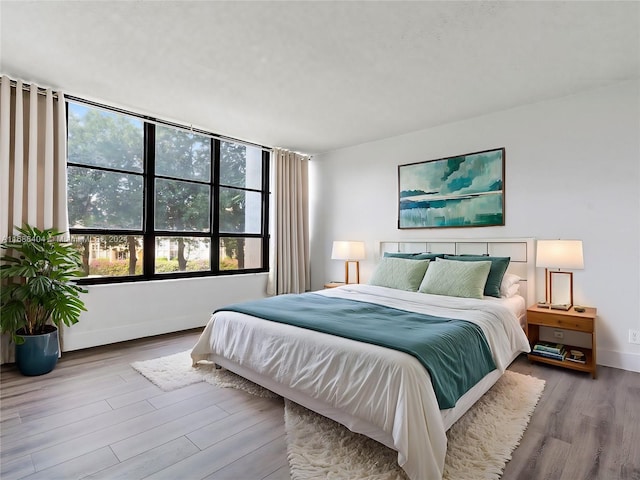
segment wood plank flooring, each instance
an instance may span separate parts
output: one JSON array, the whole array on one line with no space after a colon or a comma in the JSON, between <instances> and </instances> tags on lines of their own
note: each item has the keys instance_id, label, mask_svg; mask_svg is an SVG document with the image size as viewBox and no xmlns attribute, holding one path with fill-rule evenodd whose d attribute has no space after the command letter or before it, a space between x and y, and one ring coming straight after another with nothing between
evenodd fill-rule
<instances>
[{"instance_id":1,"label":"wood plank flooring","mask_svg":"<svg viewBox=\"0 0 640 480\"><path fill-rule=\"evenodd\" d=\"M161 391L128 366L133 361L150 359L190 349L199 337L200 329L64 354L53 373L38 377L23 377L11 366L2 366L0 384L0 476L1 480L22 479L153 479L280 480L289 478L284 430L282 400L258 398L234 389L221 389L203 382L170 392ZM521 442L504 472L503 480L551 479L556 480L640 480L640 374L599 366L597 381L588 375L530 363L522 356L511 366L512 370L545 379L548 385Z\"/></svg>"}]
</instances>

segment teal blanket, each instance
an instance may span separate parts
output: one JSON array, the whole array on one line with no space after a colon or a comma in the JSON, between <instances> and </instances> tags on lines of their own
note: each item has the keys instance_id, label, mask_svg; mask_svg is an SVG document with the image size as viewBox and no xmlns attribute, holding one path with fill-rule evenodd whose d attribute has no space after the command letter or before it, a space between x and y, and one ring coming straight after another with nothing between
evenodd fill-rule
<instances>
[{"instance_id":1,"label":"teal blanket","mask_svg":"<svg viewBox=\"0 0 640 480\"><path fill-rule=\"evenodd\" d=\"M440 409L452 408L460 397L488 373L496 368L486 339L480 327L468 321L430 316L360 301L329 297L311 293L294 295L283 295L231 305L215 311L232 311L246 314L272 321L296 326L393 349L413 355L429 372Z\"/></svg>"}]
</instances>

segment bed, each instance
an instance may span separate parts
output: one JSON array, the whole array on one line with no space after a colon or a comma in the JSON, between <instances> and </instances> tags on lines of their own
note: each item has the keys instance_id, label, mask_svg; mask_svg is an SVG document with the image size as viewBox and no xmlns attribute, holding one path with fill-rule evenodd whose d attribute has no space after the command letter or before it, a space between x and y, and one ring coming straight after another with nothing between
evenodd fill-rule
<instances>
[{"instance_id":1,"label":"bed","mask_svg":"<svg viewBox=\"0 0 640 480\"><path fill-rule=\"evenodd\" d=\"M216 311L207 325L191 353L194 363L203 360L212 361L289 399L374 439L398 452L398 463L412 480L442 478L446 448L446 431L497 381L508 366L520 353L529 351L529 345L522 328L527 296L531 294L535 269L530 253L533 249L532 239L421 242L380 242L380 258L369 285L351 285L311 293L291 301L316 301L324 312L325 304L359 305L382 310L400 311L417 318L454 319L479 329L489 347L493 368L472 381L473 385L448 404L436 387L440 372L426 369L420 356L369 341L359 341L307 327L262 318L243 309ZM505 257L508 252L510 261L504 276L518 277L518 293L505 297L481 296L477 298L432 293L428 288L421 292L397 288L393 281L388 285L376 277L383 265L401 266L410 270L418 270L425 260L413 254L435 252L452 257L428 259L420 284L428 284L429 275L436 290L444 283L433 273L449 267L488 270L485 259L469 262L471 256ZM466 345L457 350L469 352Z\"/></svg>"}]
</instances>

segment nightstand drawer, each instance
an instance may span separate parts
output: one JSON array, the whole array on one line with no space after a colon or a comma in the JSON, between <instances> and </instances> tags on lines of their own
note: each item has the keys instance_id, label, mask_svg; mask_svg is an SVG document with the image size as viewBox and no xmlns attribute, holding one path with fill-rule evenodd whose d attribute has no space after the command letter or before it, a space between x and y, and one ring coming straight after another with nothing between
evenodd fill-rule
<instances>
[{"instance_id":1,"label":"nightstand drawer","mask_svg":"<svg viewBox=\"0 0 640 480\"><path fill-rule=\"evenodd\" d=\"M547 326L564 329L587 332L589 333L593 332L593 318L574 317L564 314L555 314L551 312L540 313L528 311L527 316L528 323L534 323L541 326Z\"/></svg>"}]
</instances>

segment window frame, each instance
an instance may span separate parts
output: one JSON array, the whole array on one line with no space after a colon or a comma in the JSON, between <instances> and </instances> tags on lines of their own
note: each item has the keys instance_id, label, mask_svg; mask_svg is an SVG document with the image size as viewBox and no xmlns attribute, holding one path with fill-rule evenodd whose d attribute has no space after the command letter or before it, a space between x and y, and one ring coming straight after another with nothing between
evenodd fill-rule
<instances>
[{"instance_id":1,"label":"window frame","mask_svg":"<svg viewBox=\"0 0 640 480\"><path fill-rule=\"evenodd\" d=\"M135 118L143 121L143 172L132 172L120 169L69 162L68 153L66 167L80 168L125 174L141 175L143 180L142 226L141 230L129 229L87 228L69 228L70 237L77 235L102 236L133 236L142 237L143 254L141 275L104 276L98 277L79 277L75 282L82 285L91 285L220 276L260 273L269 272L270 242L269 228L270 168L271 148L193 128L72 96L65 96L67 138L69 134L69 102L75 103L88 107ZM157 179L186 182L199 185L207 185L210 190L209 216L210 232L166 230L155 229L155 183ZM212 161L209 181L184 179L165 175L155 175L155 151L156 129L157 125L208 137L211 143L210 154ZM209 270L155 273L156 249L156 241L157 237L195 237L206 238L210 240ZM219 200L221 188L232 188L247 192L257 192L261 194L261 233L220 232ZM261 155L262 180L260 189L233 186L220 183L220 148L223 141L260 149ZM261 267L224 270L220 269L220 238L261 238L262 262Z\"/></svg>"}]
</instances>

